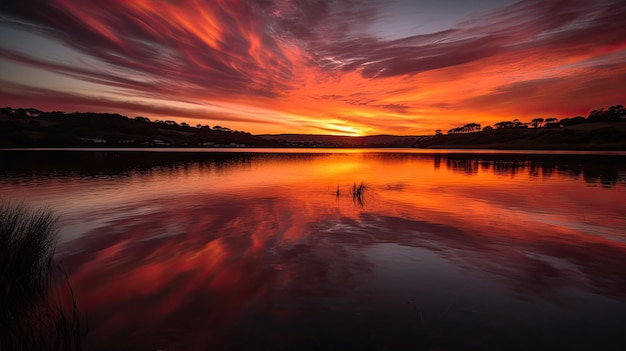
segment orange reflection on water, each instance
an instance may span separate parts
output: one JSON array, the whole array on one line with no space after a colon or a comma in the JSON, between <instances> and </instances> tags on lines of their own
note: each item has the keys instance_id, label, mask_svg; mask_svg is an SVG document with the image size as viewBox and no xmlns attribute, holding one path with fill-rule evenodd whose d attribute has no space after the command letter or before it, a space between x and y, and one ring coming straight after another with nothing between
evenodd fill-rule
<instances>
[{"instance_id":1,"label":"orange reflection on water","mask_svg":"<svg viewBox=\"0 0 626 351\"><path fill-rule=\"evenodd\" d=\"M12 189L33 199L61 204L63 235L69 235L59 249L59 255L69 272L81 307L88 311L90 326L89 347L163 348L175 345L190 349L243 347L236 334L256 328L281 340L307 337L299 326L332 311L364 313L388 303L372 291L394 285L390 300L402 300L409 291L425 291L421 299L426 314L444 292L437 285L442 278L467 296L465 304L477 304L494 283L513 307L515 299L592 299L594 294L608 299L604 302L617 312L624 304L610 305L609 301L626 300L626 209L620 204L626 193L624 168L612 168L595 177L596 165L581 162L580 168L572 168L579 156L565 157L562 163L543 156L368 153L260 154L233 155L220 159L201 157L122 172L106 178L47 179L36 186L13 184ZM472 280L470 286L455 282L460 278L450 272L441 277L421 274L415 259L425 260L433 254L433 272L451 264ZM490 313L503 307L495 302L481 308ZM352 194L353 185L365 184L361 197ZM396 246L409 249L410 255L391 254ZM383 249L392 251L381 257L372 253ZM472 322L478 327L488 319L482 317ZM388 278L385 283L374 279L379 273ZM532 318L557 318L539 313ZM412 279L399 279L402 274L409 274ZM576 291L572 296L564 288Z\"/></svg>"}]
</instances>

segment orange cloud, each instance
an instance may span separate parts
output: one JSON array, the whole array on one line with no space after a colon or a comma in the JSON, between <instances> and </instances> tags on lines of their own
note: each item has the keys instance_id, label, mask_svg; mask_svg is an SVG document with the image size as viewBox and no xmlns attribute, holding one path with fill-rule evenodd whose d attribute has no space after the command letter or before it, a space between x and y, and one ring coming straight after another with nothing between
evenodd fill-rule
<instances>
[{"instance_id":1,"label":"orange cloud","mask_svg":"<svg viewBox=\"0 0 626 351\"><path fill-rule=\"evenodd\" d=\"M105 105L97 92L87 92L61 103L54 96L69 93L51 81L42 82L42 88L52 91L29 103L27 89L0 99L3 105L52 105L61 110L96 108L131 114L148 114L177 119L219 119L221 124L255 133L276 132L330 132L340 134L422 134L470 122L488 124L512 118L530 119L539 116L569 117L574 114L586 114L590 109L622 103L626 71L626 28L621 24L626 12L620 1L580 1L573 3L528 0L474 16L446 31L389 39L368 32L366 23L375 17L384 3L337 1L297 2L193 1L179 3L156 0L77 3L65 0L56 0L36 5L20 2L1 8L6 15L1 25L49 37L80 55L83 65L49 59L9 47L0 47L0 59L102 86L112 98ZM6 92L19 81L0 82L0 90ZM129 95L139 102L125 107ZM161 100L158 107L146 101ZM197 107L180 106L184 102Z\"/></svg>"}]
</instances>

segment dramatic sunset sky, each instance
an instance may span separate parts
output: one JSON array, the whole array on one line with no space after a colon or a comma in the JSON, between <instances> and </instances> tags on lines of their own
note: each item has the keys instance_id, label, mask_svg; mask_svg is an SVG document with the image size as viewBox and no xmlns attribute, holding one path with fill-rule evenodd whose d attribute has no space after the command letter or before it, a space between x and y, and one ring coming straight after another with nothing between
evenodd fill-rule
<instances>
[{"instance_id":1,"label":"dramatic sunset sky","mask_svg":"<svg viewBox=\"0 0 626 351\"><path fill-rule=\"evenodd\" d=\"M587 114L592 109L626 103L626 3L622 0L253 0L138 0L134 1L4 0L0 6L0 106L32 107L44 110L111 112L127 115L223 126L253 133L380 134L423 135L473 122L485 125L516 118L527 122L536 117L568 117Z\"/></svg>"}]
</instances>

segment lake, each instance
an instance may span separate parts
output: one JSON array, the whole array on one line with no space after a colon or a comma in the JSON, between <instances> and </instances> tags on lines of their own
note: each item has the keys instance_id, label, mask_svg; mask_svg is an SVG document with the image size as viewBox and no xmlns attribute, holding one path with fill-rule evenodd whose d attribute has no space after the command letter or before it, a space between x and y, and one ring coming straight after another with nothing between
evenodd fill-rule
<instances>
[{"instance_id":1,"label":"lake","mask_svg":"<svg viewBox=\"0 0 626 351\"><path fill-rule=\"evenodd\" d=\"M69 276L81 312L87 315L89 326L85 347L89 350L248 350L252 349L499 350L623 350L626 320L626 153L550 152L546 153L440 150L166 150L0 150L0 198L47 206L61 217L57 255Z\"/></svg>"}]
</instances>

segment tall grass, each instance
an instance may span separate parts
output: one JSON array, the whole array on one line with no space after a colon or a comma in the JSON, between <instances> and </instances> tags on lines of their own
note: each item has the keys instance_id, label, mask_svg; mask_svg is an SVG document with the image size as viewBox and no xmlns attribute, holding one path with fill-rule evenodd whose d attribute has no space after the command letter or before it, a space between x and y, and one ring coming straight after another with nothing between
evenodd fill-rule
<instances>
[{"instance_id":1,"label":"tall grass","mask_svg":"<svg viewBox=\"0 0 626 351\"><path fill-rule=\"evenodd\" d=\"M52 211L44 209L29 209L23 204L14 204L0 201L0 350L80 350L86 330L79 315L75 297L66 274L54 259L55 250L58 237L57 226L57 219Z\"/></svg>"}]
</instances>

